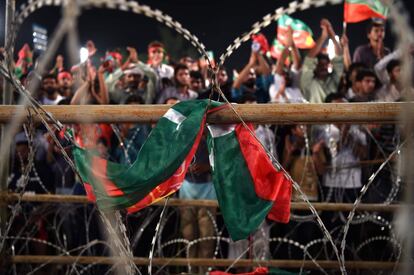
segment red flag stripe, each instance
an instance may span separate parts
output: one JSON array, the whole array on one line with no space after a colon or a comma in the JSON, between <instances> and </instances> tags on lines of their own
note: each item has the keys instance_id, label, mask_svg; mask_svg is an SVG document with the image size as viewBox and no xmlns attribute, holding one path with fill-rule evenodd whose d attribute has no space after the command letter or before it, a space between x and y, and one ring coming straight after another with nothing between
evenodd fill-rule
<instances>
[{"instance_id":1,"label":"red flag stripe","mask_svg":"<svg viewBox=\"0 0 414 275\"><path fill-rule=\"evenodd\" d=\"M284 182L281 184L284 186L281 190L267 217L271 220L277 221L283 223L288 223L290 218L291 197L292 191L292 186L291 182L287 179L285 178Z\"/></svg>"},{"instance_id":2,"label":"red flag stripe","mask_svg":"<svg viewBox=\"0 0 414 275\"><path fill-rule=\"evenodd\" d=\"M368 5L364 4L349 3L345 2L344 7L344 22L353 23L359 22L373 17L378 18L386 19L387 18L383 15L378 13L372 10Z\"/></svg>"},{"instance_id":3,"label":"red flag stripe","mask_svg":"<svg viewBox=\"0 0 414 275\"><path fill-rule=\"evenodd\" d=\"M236 134L239 141L241 151L243 155L253 180L255 187L255 191L258 197L265 200L273 201L274 204L268 217L273 220L285 223L289 221L290 214L291 184L282 172L277 171L273 165L264 149L261 145L242 124L236 125ZM253 130L252 124L247 125Z\"/></svg>"},{"instance_id":4,"label":"red flag stripe","mask_svg":"<svg viewBox=\"0 0 414 275\"><path fill-rule=\"evenodd\" d=\"M275 201L280 191L284 178L284 174L276 170L266 153L264 149L261 145L241 123L236 126L236 133L242 153L254 182L256 194L262 199L271 201ZM252 124L248 124L251 129L253 130Z\"/></svg>"},{"instance_id":5,"label":"red flag stripe","mask_svg":"<svg viewBox=\"0 0 414 275\"><path fill-rule=\"evenodd\" d=\"M107 160L94 156L93 156L91 160L92 173L96 180L98 180L102 185L108 195L114 197L119 196L123 196L124 192L116 186L116 184L107 178Z\"/></svg>"}]
</instances>

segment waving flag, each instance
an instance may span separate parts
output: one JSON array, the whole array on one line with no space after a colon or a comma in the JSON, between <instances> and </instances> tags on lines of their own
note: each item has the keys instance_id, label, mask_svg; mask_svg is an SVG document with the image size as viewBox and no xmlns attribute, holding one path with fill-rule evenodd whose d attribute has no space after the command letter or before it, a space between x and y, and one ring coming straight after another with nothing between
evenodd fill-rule
<instances>
[{"instance_id":1,"label":"waving flag","mask_svg":"<svg viewBox=\"0 0 414 275\"><path fill-rule=\"evenodd\" d=\"M291 26L293 33L292 33L294 44L295 42L296 47L303 49L308 49L314 47L315 43L312 37L313 33L311 29L303 22L301 20L295 19L287 15L282 15L278 20L277 36L277 40L284 45L287 45L287 37L288 27Z\"/></svg>"},{"instance_id":2,"label":"waving flag","mask_svg":"<svg viewBox=\"0 0 414 275\"><path fill-rule=\"evenodd\" d=\"M379 0L345 0L344 7L344 22L353 23L359 22L367 19L374 18L379 18L386 19L388 14L388 8Z\"/></svg>"},{"instance_id":3,"label":"waving flag","mask_svg":"<svg viewBox=\"0 0 414 275\"><path fill-rule=\"evenodd\" d=\"M241 123L237 125L208 125L209 131L208 142L210 154L210 162L213 173L213 182L221 211L227 228L232 239L236 241L245 238L251 233L256 230L266 217L273 220L285 223L289 221L290 213L291 185L282 172L277 171L261 145Z\"/></svg>"}]
</instances>

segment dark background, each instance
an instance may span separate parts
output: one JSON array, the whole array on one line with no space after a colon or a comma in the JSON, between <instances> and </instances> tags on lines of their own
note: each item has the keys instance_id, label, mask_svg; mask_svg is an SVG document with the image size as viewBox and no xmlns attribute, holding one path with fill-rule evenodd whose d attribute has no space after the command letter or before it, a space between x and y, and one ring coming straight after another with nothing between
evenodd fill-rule
<instances>
[{"instance_id":1,"label":"dark background","mask_svg":"<svg viewBox=\"0 0 414 275\"><path fill-rule=\"evenodd\" d=\"M236 37L249 30L254 23L281 6L287 6L289 2L284 0L256 0L252 1L218 0L147 0L139 2L158 9L171 16L199 38L208 49L214 52L216 59ZM84 10L79 19L79 32L80 42L84 43L87 39L92 39L101 51L129 45L136 47L140 55L145 59L146 49L149 42L153 40L161 40L167 44L167 49L174 59L187 53L197 58L196 53L190 44L184 40L175 32L168 29L153 19L144 16L125 12L102 9ZM324 17L329 19L338 35L342 34L343 5L336 5L300 11L291 16L302 20L312 28L315 40L320 33L319 20ZM18 50L26 42L32 43L32 23L47 27L50 37L61 15L61 9L48 7L37 11L27 19L20 30L16 44ZM366 42L365 22L348 25L348 34L350 41L351 51L357 46ZM250 43L246 43L225 63L226 67L239 69L247 62L250 49ZM5 0L0 0L0 41L4 42L4 12ZM276 34L277 23L273 23L263 30L270 44ZM385 45L393 49L393 38L388 25ZM413 10L408 5L411 1L405 0L407 11ZM17 0L17 8L26 1ZM63 44L59 52L65 54L65 48ZM413 27L413 19L410 23Z\"/></svg>"}]
</instances>

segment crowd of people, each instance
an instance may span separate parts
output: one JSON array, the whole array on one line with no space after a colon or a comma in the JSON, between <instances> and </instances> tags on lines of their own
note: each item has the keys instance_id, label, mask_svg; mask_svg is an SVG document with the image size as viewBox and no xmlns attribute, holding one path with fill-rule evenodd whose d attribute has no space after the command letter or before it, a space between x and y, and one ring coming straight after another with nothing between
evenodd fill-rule
<instances>
[{"instance_id":1,"label":"crowd of people","mask_svg":"<svg viewBox=\"0 0 414 275\"><path fill-rule=\"evenodd\" d=\"M314 46L307 53L300 52L293 41L292 31L288 32L288 39L279 59L269 58L257 45L253 45L250 57L243 69L231 78L227 69L223 67L218 70L217 83L228 101L236 103L333 103L356 102L395 102L404 99L400 78L401 56L400 51L392 51L384 46L385 21L370 20L367 27L368 44L358 46L351 57L347 35L338 40L334 29L328 20L324 19L320 23L321 33ZM222 95L213 89L206 60L185 56L175 62L168 57L165 45L157 41L148 44L148 60L139 60L137 52L133 47L127 47L127 56L118 51L102 51L91 41L87 41L88 59L83 63L67 68L61 55L57 56L55 65L41 80L41 87L34 95L43 105L114 104L172 104L185 100L210 98L214 100L225 101ZM312 201L353 202L373 171L395 149L404 133L394 125L354 125L338 123L334 124L309 126L301 125L278 126L272 125L256 125L256 134L263 144L281 163ZM115 125L87 123L73 127L77 141L82 146L93 149L102 157L119 163L130 164L134 162L141 147L153 126L129 123ZM38 193L82 194L82 187L76 184L76 177L49 134L39 127L34 136L35 159L26 190ZM178 196L183 199L215 199L207 150L205 142L200 147ZM183 208L181 212L181 233L188 239L210 236L213 230L209 215L216 215L203 209ZM12 191L20 191L22 187L22 175L30 153L28 138L24 131L16 135L12 169L8 185ZM394 162L383 170L365 200L372 202L384 202L389 198L396 179ZM16 65L16 73L25 85L34 77L32 70L35 63L32 59L29 46L25 46L20 52ZM213 257L214 243L205 242L206 246L192 256ZM325 47L328 39L332 40L336 55L331 59L328 55ZM330 216L327 222L336 225L338 220ZM260 258L270 257L262 249ZM260 232L269 231L264 224ZM299 200L298 194L294 193L293 200Z\"/></svg>"}]
</instances>

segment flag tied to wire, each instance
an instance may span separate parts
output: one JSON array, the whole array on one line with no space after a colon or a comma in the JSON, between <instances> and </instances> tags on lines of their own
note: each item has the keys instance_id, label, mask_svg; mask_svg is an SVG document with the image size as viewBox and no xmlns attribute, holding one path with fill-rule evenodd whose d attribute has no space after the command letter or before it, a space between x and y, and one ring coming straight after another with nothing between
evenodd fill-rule
<instances>
[{"instance_id":1,"label":"flag tied to wire","mask_svg":"<svg viewBox=\"0 0 414 275\"><path fill-rule=\"evenodd\" d=\"M118 164L99 157L93 151L78 147L74 147L73 154L77 168L84 182L89 200L95 201L101 210L116 210L125 209L130 213L135 212L177 191L182 183L200 142L206 123L207 114L229 106L215 101L210 104L208 100L191 100L178 103L168 110L160 119L139 152L136 160L130 165ZM259 142L252 134L252 125L248 125L249 129L240 124L232 125L208 125L208 144L214 184L220 208L226 225L233 240L244 239L259 226L266 217L272 220L287 223L290 215L291 183L282 172L277 170Z\"/></svg>"},{"instance_id":2,"label":"flag tied to wire","mask_svg":"<svg viewBox=\"0 0 414 275\"><path fill-rule=\"evenodd\" d=\"M386 19L388 15L389 9L379 0L345 0L344 5L344 22L350 23L354 23L362 21L368 19L373 18L377 18Z\"/></svg>"}]
</instances>

